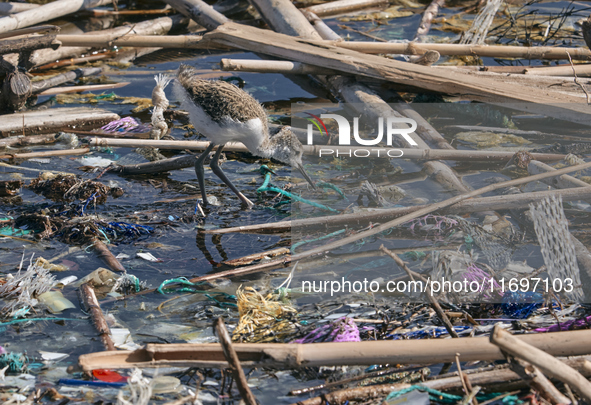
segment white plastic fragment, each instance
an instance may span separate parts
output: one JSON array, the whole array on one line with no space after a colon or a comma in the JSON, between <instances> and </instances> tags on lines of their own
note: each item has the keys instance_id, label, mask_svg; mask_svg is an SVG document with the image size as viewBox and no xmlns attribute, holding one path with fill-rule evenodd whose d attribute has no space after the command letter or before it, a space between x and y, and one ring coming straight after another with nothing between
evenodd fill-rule
<instances>
[{"instance_id":1,"label":"white plastic fragment","mask_svg":"<svg viewBox=\"0 0 591 405\"><path fill-rule=\"evenodd\" d=\"M155 262L157 263L162 262L162 260L157 258L150 253L148 252L141 252L137 253L137 256L143 259L151 262Z\"/></svg>"}]
</instances>

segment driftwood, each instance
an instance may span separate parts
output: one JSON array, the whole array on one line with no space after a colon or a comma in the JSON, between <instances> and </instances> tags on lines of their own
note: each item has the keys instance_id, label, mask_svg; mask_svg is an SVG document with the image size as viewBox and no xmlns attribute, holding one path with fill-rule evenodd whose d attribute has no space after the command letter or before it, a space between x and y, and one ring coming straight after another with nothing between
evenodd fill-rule
<instances>
[{"instance_id":1,"label":"driftwood","mask_svg":"<svg viewBox=\"0 0 591 405\"><path fill-rule=\"evenodd\" d=\"M47 95L51 95L71 93L78 93L86 91L98 91L114 89L120 88L128 85L132 82L118 82L120 83L90 85L72 86L58 87L50 88L38 94L42 96Z\"/></svg>"},{"instance_id":2,"label":"driftwood","mask_svg":"<svg viewBox=\"0 0 591 405\"><path fill-rule=\"evenodd\" d=\"M0 55L3 55L13 53L18 53L24 51L31 52L39 49L50 48L54 50L58 49L61 44L56 39L56 34L50 34L52 35L35 36L9 40L4 40L0 42Z\"/></svg>"},{"instance_id":3,"label":"driftwood","mask_svg":"<svg viewBox=\"0 0 591 405\"><path fill-rule=\"evenodd\" d=\"M246 405L258 405L256 398L253 394L248 385L248 383L237 354L233 347L232 342L224 323L223 318L218 318L214 325L218 338L222 347L223 353L226 360L230 366L233 376L241 396Z\"/></svg>"},{"instance_id":4,"label":"driftwood","mask_svg":"<svg viewBox=\"0 0 591 405\"><path fill-rule=\"evenodd\" d=\"M309 11L319 16L326 16L346 13L362 9L373 7L380 7L388 4L388 2L384 0L338 0L308 7L304 11Z\"/></svg>"},{"instance_id":5,"label":"driftwood","mask_svg":"<svg viewBox=\"0 0 591 405\"><path fill-rule=\"evenodd\" d=\"M538 368L524 361L507 354L506 356L512 370L528 383L529 386L536 391L546 400L552 404L569 404L572 402L558 390L541 372Z\"/></svg>"},{"instance_id":6,"label":"driftwood","mask_svg":"<svg viewBox=\"0 0 591 405\"><path fill-rule=\"evenodd\" d=\"M423 13L422 18L414 38L413 41L420 41L422 37L426 35L429 31L432 25L432 21L438 13L440 7L443 7L445 4L445 0L433 0L427 7Z\"/></svg>"},{"instance_id":7,"label":"driftwood","mask_svg":"<svg viewBox=\"0 0 591 405\"><path fill-rule=\"evenodd\" d=\"M491 361L504 359L501 349L489 342L488 337L450 339L377 341L298 344L270 343L237 343L233 345L243 367L303 367L390 364L431 364L455 361L456 353L460 353L463 361ZM95 369L114 369L138 367L228 367L220 344L147 344L144 348L133 351L119 351L112 353L102 352L80 355L79 364L85 372ZM591 351L587 343L591 333L588 329L555 333L519 335L516 339L553 355L567 356L588 355Z\"/></svg>"},{"instance_id":8,"label":"driftwood","mask_svg":"<svg viewBox=\"0 0 591 405\"><path fill-rule=\"evenodd\" d=\"M51 78L35 82L32 83L32 90L33 94L40 93L48 89L79 78L94 75L100 74L102 72L102 68L80 68L64 73L55 76Z\"/></svg>"},{"instance_id":9,"label":"driftwood","mask_svg":"<svg viewBox=\"0 0 591 405\"><path fill-rule=\"evenodd\" d=\"M345 225L354 226L365 226L369 223L385 221L428 207L428 205L420 205L400 208L374 210L361 213L344 214L270 223L233 227L229 228L204 230L203 232L209 234L222 234L239 232L246 233L265 233L288 232L293 228L341 227ZM537 202L550 195L560 196L565 201L585 200L591 198L591 190L580 188L575 189L555 190L476 198L460 202L440 211L441 213L458 215L489 210L504 210L528 207L530 203Z\"/></svg>"},{"instance_id":10,"label":"driftwood","mask_svg":"<svg viewBox=\"0 0 591 405\"><path fill-rule=\"evenodd\" d=\"M543 182L556 188L560 188L583 187L591 187L591 185L581 180L569 175L564 175L557 177L543 180ZM532 160L529 164L527 169L530 174L533 175L540 173L543 173L556 170L556 169L548 165L543 163L536 160Z\"/></svg>"},{"instance_id":11,"label":"driftwood","mask_svg":"<svg viewBox=\"0 0 591 405\"><path fill-rule=\"evenodd\" d=\"M36 145L46 145L56 143L58 140L58 136L55 134L49 134L45 135L18 136L17 136L0 139L0 149L11 147L33 146Z\"/></svg>"},{"instance_id":12,"label":"driftwood","mask_svg":"<svg viewBox=\"0 0 591 405\"><path fill-rule=\"evenodd\" d=\"M98 108L76 107L68 107L43 110L29 111L18 113L3 115L0 121L0 137L28 134L38 134L58 132L67 128L75 128L81 130L90 130L104 125L120 118L117 114Z\"/></svg>"},{"instance_id":13,"label":"driftwood","mask_svg":"<svg viewBox=\"0 0 591 405\"><path fill-rule=\"evenodd\" d=\"M541 350L515 337L496 325L490 336L490 342L498 346L501 350L510 354L515 357L522 359L535 366L551 377L559 380L567 384L588 402L591 401L591 383L582 375L576 370L564 363L554 357L546 351Z\"/></svg>"},{"instance_id":14,"label":"driftwood","mask_svg":"<svg viewBox=\"0 0 591 405\"><path fill-rule=\"evenodd\" d=\"M98 332L103 345L107 351L115 351L116 349L110 335L111 335L110 329L98 302L94 290L90 284L86 283L79 286L79 296L85 312L89 313L93 321L94 326Z\"/></svg>"},{"instance_id":15,"label":"driftwood","mask_svg":"<svg viewBox=\"0 0 591 405\"><path fill-rule=\"evenodd\" d=\"M98 238L94 238L91 243L93 248L97 254L111 270L116 271L122 272L126 272L125 268L121 263L112 253L104 243Z\"/></svg>"},{"instance_id":16,"label":"driftwood","mask_svg":"<svg viewBox=\"0 0 591 405\"><path fill-rule=\"evenodd\" d=\"M167 3L179 12L197 22L208 30L216 29L216 27L229 21L227 18L220 13L216 11L209 5L203 2L190 0L166 0Z\"/></svg>"},{"instance_id":17,"label":"driftwood","mask_svg":"<svg viewBox=\"0 0 591 405\"><path fill-rule=\"evenodd\" d=\"M333 75L340 73L334 70L333 70L305 64L297 62L269 60L254 60L232 59L222 59L220 63L220 68L224 71L240 71L260 73L300 74L323 75Z\"/></svg>"},{"instance_id":18,"label":"driftwood","mask_svg":"<svg viewBox=\"0 0 591 405\"><path fill-rule=\"evenodd\" d=\"M0 3L0 15L9 15L18 13L30 10L40 6L37 4L21 3L11 2L4 3Z\"/></svg>"},{"instance_id":19,"label":"driftwood","mask_svg":"<svg viewBox=\"0 0 591 405\"><path fill-rule=\"evenodd\" d=\"M77 12L84 9L102 6L111 3L113 0L59 0L44 5L4 17L0 18L0 33L2 33L37 24L53 19Z\"/></svg>"},{"instance_id":20,"label":"driftwood","mask_svg":"<svg viewBox=\"0 0 591 405\"><path fill-rule=\"evenodd\" d=\"M4 154L0 155L0 159L24 159L46 157L64 156L75 155L79 155L86 154L90 152L90 148L79 148L75 149L70 149L60 150L46 151L23 153L10 153L4 152Z\"/></svg>"},{"instance_id":21,"label":"driftwood","mask_svg":"<svg viewBox=\"0 0 591 405\"><path fill-rule=\"evenodd\" d=\"M312 12L305 10L300 10L305 17L322 39L326 40L339 41L344 40L330 28L319 16Z\"/></svg>"}]
</instances>

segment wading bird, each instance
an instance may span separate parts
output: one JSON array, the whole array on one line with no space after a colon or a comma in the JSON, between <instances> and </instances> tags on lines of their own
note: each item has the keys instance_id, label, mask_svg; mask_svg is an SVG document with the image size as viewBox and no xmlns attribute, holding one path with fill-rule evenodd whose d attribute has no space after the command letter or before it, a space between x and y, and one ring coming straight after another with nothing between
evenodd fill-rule
<instances>
[{"instance_id":1,"label":"wading bird","mask_svg":"<svg viewBox=\"0 0 591 405\"><path fill-rule=\"evenodd\" d=\"M224 81L212 81L199 79L194 68L182 63L178 70L174 86L175 96L181 101L181 107L189 113L190 120L196 130L206 136L211 143L197 159L195 169L204 204L208 203L205 190L203 165L206 158L216 145L219 145L210 163L212 170L238 197L246 205L251 208L254 204L235 187L221 169L218 161L224 145L229 142L242 142L253 155L265 158L271 158L298 169L314 189L315 185L304 169L302 161L303 147L289 127L283 127L275 136L270 136L267 121L267 116L261 105L250 95L236 86Z\"/></svg>"}]
</instances>

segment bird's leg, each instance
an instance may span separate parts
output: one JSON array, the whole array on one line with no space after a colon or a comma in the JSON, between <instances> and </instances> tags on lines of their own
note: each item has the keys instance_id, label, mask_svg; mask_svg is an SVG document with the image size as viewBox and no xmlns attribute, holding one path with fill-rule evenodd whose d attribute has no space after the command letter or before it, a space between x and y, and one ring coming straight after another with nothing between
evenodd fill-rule
<instances>
[{"instance_id":1,"label":"bird's leg","mask_svg":"<svg viewBox=\"0 0 591 405\"><path fill-rule=\"evenodd\" d=\"M206 194L205 185L204 173L204 169L203 165L205 160L211 151L215 147L215 143L210 143L203 153L199 156L195 162L195 170L198 180L199 186L201 191L203 203L204 205L208 205L208 202Z\"/></svg>"},{"instance_id":2,"label":"bird's leg","mask_svg":"<svg viewBox=\"0 0 591 405\"><path fill-rule=\"evenodd\" d=\"M255 205L235 187L224 173L219 165L219 158L224 145L220 145L216 151L211 161L210 166L213 172L234 192L245 206L249 208Z\"/></svg>"}]
</instances>

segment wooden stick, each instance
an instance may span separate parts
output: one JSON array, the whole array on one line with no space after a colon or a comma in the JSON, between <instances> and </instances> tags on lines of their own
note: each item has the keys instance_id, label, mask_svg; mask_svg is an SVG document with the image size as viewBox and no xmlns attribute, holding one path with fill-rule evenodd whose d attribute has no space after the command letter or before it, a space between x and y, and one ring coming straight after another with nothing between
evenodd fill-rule
<instances>
[{"instance_id":1,"label":"wooden stick","mask_svg":"<svg viewBox=\"0 0 591 405\"><path fill-rule=\"evenodd\" d=\"M77 12L84 9L98 7L111 3L113 0L58 0L53 2L8 16L0 18L0 33L2 33L37 24L53 19Z\"/></svg>"},{"instance_id":2,"label":"wooden stick","mask_svg":"<svg viewBox=\"0 0 591 405\"><path fill-rule=\"evenodd\" d=\"M330 75L339 74L338 71L305 64L297 62L269 60L254 60L232 59L222 59L220 63L220 69L224 71L240 71L260 73L300 74L325 75Z\"/></svg>"},{"instance_id":3,"label":"wooden stick","mask_svg":"<svg viewBox=\"0 0 591 405\"><path fill-rule=\"evenodd\" d=\"M507 359L509 362L512 370L522 378L534 390L538 392L541 396L552 404L556 405L561 404L570 404L571 400L561 393L541 372L538 368L522 360L506 354Z\"/></svg>"},{"instance_id":4,"label":"wooden stick","mask_svg":"<svg viewBox=\"0 0 591 405\"><path fill-rule=\"evenodd\" d=\"M397 157L407 159L430 160L486 161L492 160L499 161L509 161L513 156L515 152L491 151L443 150L374 147L370 148L339 146L303 145L304 153L308 155L331 157L338 152L339 156L350 155L359 150L369 150L369 156L387 158ZM179 141L132 139L108 139L95 137L89 139L90 146L107 147L152 147L164 149L185 150L204 150L210 143L206 141ZM533 159L544 161L557 161L563 159L565 155L558 154L531 153ZM225 145L224 150L236 152L248 152L247 148L241 143L232 143Z\"/></svg>"},{"instance_id":5,"label":"wooden stick","mask_svg":"<svg viewBox=\"0 0 591 405\"><path fill-rule=\"evenodd\" d=\"M432 293L431 289L427 284L427 280L421 275L409 269L407 265L394 253L388 249L381 245L380 250L385 253L393 259L399 267L401 267L408 275L413 282L415 277L419 279L427 286L424 292L431 304L431 305L440 319L443 323L446 329L452 338L459 338L458 334L455 331L449 319L445 313L442 309L439 303Z\"/></svg>"},{"instance_id":6,"label":"wooden stick","mask_svg":"<svg viewBox=\"0 0 591 405\"><path fill-rule=\"evenodd\" d=\"M0 15L4 16L18 13L36 8L41 6L37 4L23 3L9 2L4 3L0 3Z\"/></svg>"},{"instance_id":7,"label":"wooden stick","mask_svg":"<svg viewBox=\"0 0 591 405\"><path fill-rule=\"evenodd\" d=\"M218 318L215 323L215 328L219 340L223 350L224 356L230 367L235 381L242 398L247 405L258 405L256 398L253 394L248 385L248 383L237 354L232 345L230 337L225 327L223 318Z\"/></svg>"},{"instance_id":8,"label":"wooden stick","mask_svg":"<svg viewBox=\"0 0 591 405\"><path fill-rule=\"evenodd\" d=\"M418 41L429 32L432 24L432 20L438 15L439 8L445 6L445 0L432 0L423 13L422 18L414 38L413 41Z\"/></svg>"},{"instance_id":9,"label":"wooden stick","mask_svg":"<svg viewBox=\"0 0 591 405\"><path fill-rule=\"evenodd\" d=\"M55 108L44 110L35 110L3 115L0 121L0 137L27 134L33 134L54 133L60 131L68 131L64 128L69 128L74 127L79 130L94 129L120 118L117 114L99 108L77 107L65 107L63 108Z\"/></svg>"},{"instance_id":10,"label":"wooden stick","mask_svg":"<svg viewBox=\"0 0 591 405\"><path fill-rule=\"evenodd\" d=\"M325 16L348 13L349 12L372 7L380 7L388 4L387 0L338 0L307 7L305 10L313 13L319 16Z\"/></svg>"},{"instance_id":11,"label":"wooden stick","mask_svg":"<svg viewBox=\"0 0 591 405\"><path fill-rule=\"evenodd\" d=\"M80 68L64 73L55 76L49 79L38 81L32 83L32 89L34 94L43 92L48 89L79 78L88 76L95 75L102 73L103 69L101 68Z\"/></svg>"},{"instance_id":12,"label":"wooden stick","mask_svg":"<svg viewBox=\"0 0 591 405\"><path fill-rule=\"evenodd\" d=\"M88 283L80 285L79 290L80 300L82 303L85 311L90 314L94 325L99 334L102 343L107 351L115 351L116 349L110 335L111 335L110 329L98 302L93 287Z\"/></svg>"},{"instance_id":13,"label":"wooden stick","mask_svg":"<svg viewBox=\"0 0 591 405\"><path fill-rule=\"evenodd\" d=\"M81 148L77 149L73 149L59 150L38 152L22 153L15 153L0 155L0 159L24 159L44 157L64 156L75 155L80 155L85 154L90 152L90 148Z\"/></svg>"},{"instance_id":14,"label":"wooden stick","mask_svg":"<svg viewBox=\"0 0 591 405\"><path fill-rule=\"evenodd\" d=\"M481 45L463 45L451 44L417 43L407 44L358 41L320 41L321 46L333 46L368 54L404 54L408 55L423 54L430 50L436 51L443 56L461 56L466 55L486 57L532 59L568 59L567 52L571 54L572 60L591 60L591 51L583 48L529 47ZM204 49L215 47L214 43L204 44L200 43L201 37L184 35L170 36L163 35L157 36L129 34L121 38L116 38L122 34L103 36L100 31L81 35L57 35L55 39L61 42L62 46L101 47L114 45L121 46L173 48ZM260 30L260 35L265 35L266 30ZM232 46L226 44L222 48L227 49ZM445 70L462 70L446 67Z\"/></svg>"},{"instance_id":15,"label":"wooden stick","mask_svg":"<svg viewBox=\"0 0 591 405\"><path fill-rule=\"evenodd\" d=\"M567 384L572 388L583 398L588 402L591 401L591 383L576 370L557 359L551 355L529 344L505 331L497 323L490 336L490 342L513 356L524 360L537 367L546 374Z\"/></svg>"},{"instance_id":16,"label":"wooden stick","mask_svg":"<svg viewBox=\"0 0 591 405\"><path fill-rule=\"evenodd\" d=\"M164 0L172 7L182 14L189 17L208 30L214 30L216 27L229 21L225 16L218 12L211 6L204 2L191 0Z\"/></svg>"},{"instance_id":17,"label":"wooden stick","mask_svg":"<svg viewBox=\"0 0 591 405\"><path fill-rule=\"evenodd\" d=\"M556 188L565 189L563 188L582 187L591 187L591 185L583 181L569 175L563 175L558 177L542 180L543 182ZM537 174L556 170L556 169L548 165L538 161L532 160L528 166L528 170L529 174L533 175Z\"/></svg>"},{"instance_id":18,"label":"wooden stick","mask_svg":"<svg viewBox=\"0 0 591 405\"><path fill-rule=\"evenodd\" d=\"M307 344L273 343L236 343L232 345L243 367L303 367L390 364L433 364L454 361L456 353L460 353L464 362L504 360L504 356L498 347L490 343L488 337L472 337L470 338L443 339L315 343ZM148 344L143 348L133 351L120 351L113 353L93 353L80 356L79 363L83 370L165 366L192 367L228 367L220 344L184 344ZM591 350L587 344L591 331L587 330L578 330L556 333L518 335L517 339L553 355L572 356L591 354ZM471 380L474 385L481 385L480 381L471 374ZM587 371L580 370L588 375Z\"/></svg>"},{"instance_id":19,"label":"wooden stick","mask_svg":"<svg viewBox=\"0 0 591 405\"><path fill-rule=\"evenodd\" d=\"M48 134L46 135L17 136L0 139L0 149L8 147L17 147L39 145L43 145L52 144L57 142L57 134Z\"/></svg>"},{"instance_id":20,"label":"wooden stick","mask_svg":"<svg viewBox=\"0 0 591 405\"><path fill-rule=\"evenodd\" d=\"M307 10L300 10L301 12L306 18L314 28L323 40L342 41L343 39L337 34L318 16L314 13Z\"/></svg>"},{"instance_id":21,"label":"wooden stick","mask_svg":"<svg viewBox=\"0 0 591 405\"><path fill-rule=\"evenodd\" d=\"M3 55L11 53L18 53L26 50L27 51L31 52L35 50L47 48L51 48L54 50L58 49L61 44L55 39L56 35L52 33L52 35L37 36L21 38L9 40L3 40L0 44L0 55Z\"/></svg>"},{"instance_id":22,"label":"wooden stick","mask_svg":"<svg viewBox=\"0 0 591 405\"><path fill-rule=\"evenodd\" d=\"M62 94L73 93L78 93L88 91L99 91L124 87L130 84L132 82L121 82L117 83L109 84L87 85L76 86L58 87L52 88L45 90L38 95L42 96Z\"/></svg>"},{"instance_id":23,"label":"wooden stick","mask_svg":"<svg viewBox=\"0 0 591 405\"><path fill-rule=\"evenodd\" d=\"M93 247L97 254L99 258L103 260L108 267L113 271L126 272L125 268L121 263L112 253L106 245L98 238L94 238L91 242Z\"/></svg>"}]
</instances>

